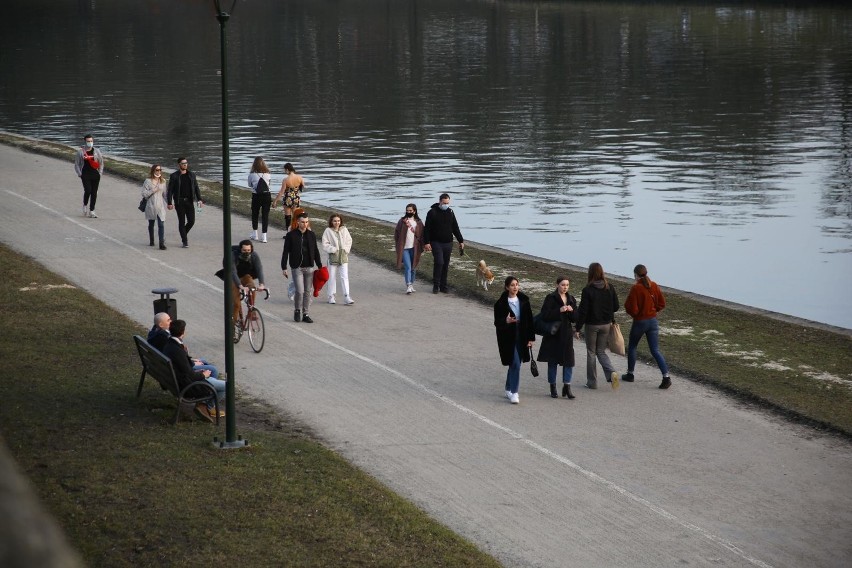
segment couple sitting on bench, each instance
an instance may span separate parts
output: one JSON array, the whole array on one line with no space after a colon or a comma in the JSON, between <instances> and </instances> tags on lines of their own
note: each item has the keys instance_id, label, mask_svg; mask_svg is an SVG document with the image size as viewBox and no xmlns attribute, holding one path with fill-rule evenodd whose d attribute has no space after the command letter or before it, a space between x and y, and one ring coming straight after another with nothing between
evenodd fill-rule
<instances>
[{"instance_id":1,"label":"couple sitting on bench","mask_svg":"<svg viewBox=\"0 0 852 568\"><path fill-rule=\"evenodd\" d=\"M168 313L160 312L155 315L154 325L148 334L147 342L170 359L175 373L179 381L186 383L197 380L205 380L215 388L220 404L225 400L226 382L218 378L218 369L203 359L195 359L190 356L183 340L186 328L186 322L180 319L172 320ZM201 403L197 404L195 410L196 414L212 423L216 417L216 410L212 403L207 404ZM219 417L225 416L224 410L219 410Z\"/></svg>"}]
</instances>

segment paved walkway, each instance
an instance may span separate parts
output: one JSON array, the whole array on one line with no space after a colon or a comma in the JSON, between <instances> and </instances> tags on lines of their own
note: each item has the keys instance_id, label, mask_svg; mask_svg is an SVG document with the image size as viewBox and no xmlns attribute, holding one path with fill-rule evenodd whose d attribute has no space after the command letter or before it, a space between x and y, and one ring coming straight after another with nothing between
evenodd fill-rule
<instances>
[{"instance_id":1,"label":"paved walkway","mask_svg":"<svg viewBox=\"0 0 852 568\"><path fill-rule=\"evenodd\" d=\"M401 276L352 256L350 264L354 306L314 304L314 325L293 322L285 281L278 270L282 240L275 229L270 244L258 245L274 296L262 305L267 325L267 345L258 356L244 342L236 346L237 387L308 423L332 448L509 566L657 567L662 566L847 566L852 550L852 449L849 444L746 408L713 391L674 376L672 390L658 391L659 375L653 367L639 367L635 384L624 384L620 391L583 389L585 356L577 345L576 401L550 399L545 382L523 371L519 406L510 405L503 396L504 367L500 367L489 308L448 295L433 296L424 283L414 296L404 295ZM0 238L146 326L152 319L153 287L176 286L179 317L188 320L190 349L223 364L222 284L213 274L221 264L221 210L205 208L190 236L191 249L179 249L175 217L167 222L167 252L147 247L146 223L137 209L140 185L107 176L101 183L96 219L84 219L79 212L82 190L70 163L0 147ZM248 234L248 222L235 218L234 242ZM136 377L128 377L128 393L134 389ZM625 366L624 358L614 357L619 369Z\"/></svg>"}]
</instances>

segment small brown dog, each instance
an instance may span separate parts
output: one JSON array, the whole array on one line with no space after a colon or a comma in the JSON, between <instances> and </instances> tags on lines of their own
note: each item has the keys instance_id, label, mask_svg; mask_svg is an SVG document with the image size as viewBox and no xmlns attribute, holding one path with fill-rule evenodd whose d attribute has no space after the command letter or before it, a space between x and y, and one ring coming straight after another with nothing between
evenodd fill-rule
<instances>
[{"instance_id":1,"label":"small brown dog","mask_svg":"<svg viewBox=\"0 0 852 568\"><path fill-rule=\"evenodd\" d=\"M484 260L480 260L476 270L477 278L477 285L482 287L486 290L488 289L488 285L493 283L494 279L494 275L492 271L488 268Z\"/></svg>"}]
</instances>

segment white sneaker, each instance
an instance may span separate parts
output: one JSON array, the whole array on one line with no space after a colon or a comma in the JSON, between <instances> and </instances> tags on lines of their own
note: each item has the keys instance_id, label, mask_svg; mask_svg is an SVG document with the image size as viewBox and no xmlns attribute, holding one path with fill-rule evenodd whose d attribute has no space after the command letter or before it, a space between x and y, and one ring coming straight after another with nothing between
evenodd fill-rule
<instances>
[{"instance_id":1,"label":"white sneaker","mask_svg":"<svg viewBox=\"0 0 852 568\"><path fill-rule=\"evenodd\" d=\"M257 240L257 231L253 231L249 236L249 239L252 240Z\"/></svg>"},{"instance_id":2,"label":"white sneaker","mask_svg":"<svg viewBox=\"0 0 852 568\"><path fill-rule=\"evenodd\" d=\"M84 206L86 205L82 206L82 213L83 217L88 217L89 215L89 211L88 206Z\"/></svg>"},{"instance_id":3,"label":"white sneaker","mask_svg":"<svg viewBox=\"0 0 852 568\"><path fill-rule=\"evenodd\" d=\"M413 289L411 285L409 284L406 289L406 294L410 294L409 295L413 292Z\"/></svg>"},{"instance_id":4,"label":"white sneaker","mask_svg":"<svg viewBox=\"0 0 852 568\"><path fill-rule=\"evenodd\" d=\"M333 296L328 298L328 304L336 304L335 298Z\"/></svg>"},{"instance_id":5,"label":"white sneaker","mask_svg":"<svg viewBox=\"0 0 852 568\"><path fill-rule=\"evenodd\" d=\"M507 390L505 391L505 395L507 399L511 399L511 395L512 395L511 391Z\"/></svg>"},{"instance_id":6,"label":"white sneaker","mask_svg":"<svg viewBox=\"0 0 852 568\"><path fill-rule=\"evenodd\" d=\"M519 404L519 397L518 393L512 393L510 399L511 404Z\"/></svg>"},{"instance_id":7,"label":"white sneaker","mask_svg":"<svg viewBox=\"0 0 852 568\"><path fill-rule=\"evenodd\" d=\"M353 305L355 302L351 297L347 296L346 295L344 302L345 305Z\"/></svg>"},{"instance_id":8,"label":"white sneaker","mask_svg":"<svg viewBox=\"0 0 852 568\"><path fill-rule=\"evenodd\" d=\"M267 237L267 233L262 233L261 237L260 242L265 243L269 242L268 241Z\"/></svg>"},{"instance_id":9,"label":"white sneaker","mask_svg":"<svg viewBox=\"0 0 852 568\"><path fill-rule=\"evenodd\" d=\"M95 212L96 211L90 211L89 213L89 217L92 218L98 218L98 217Z\"/></svg>"}]
</instances>

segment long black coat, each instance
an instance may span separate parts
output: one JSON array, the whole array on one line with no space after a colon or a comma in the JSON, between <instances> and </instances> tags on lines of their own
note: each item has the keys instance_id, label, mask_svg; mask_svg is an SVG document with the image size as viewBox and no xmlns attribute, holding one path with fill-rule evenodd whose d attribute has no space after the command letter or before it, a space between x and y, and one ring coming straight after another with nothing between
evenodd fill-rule
<instances>
[{"instance_id":1,"label":"long black coat","mask_svg":"<svg viewBox=\"0 0 852 568\"><path fill-rule=\"evenodd\" d=\"M554 335L543 336L541 347L536 360L540 362L556 363L565 367L574 367L575 363L573 344L573 324L576 320L577 306L576 298L567 293L567 304L563 301L557 290L545 297L541 310L542 319L547 322L562 321L558 333ZM559 312L563 304L572 306L572 311Z\"/></svg>"},{"instance_id":2,"label":"long black coat","mask_svg":"<svg viewBox=\"0 0 852 568\"><path fill-rule=\"evenodd\" d=\"M494 322L501 361L504 366L510 366L513 360L513 350L517 347L521 361L526 362L530 360L530 351L526 346L528 341L535 341L535 335L532 320L532 314L529 299L525 294L518 292L521 315L519 323L507 324L506 319L511 311L508 301L508 291L504 292L494 305Z\"/></svg>"},{"instance_id":3,"label":"long black coat","mask_svg":"<svg viewBox=\"0 0 852 568\"><path fill-rule=\"evenodd\" d=\"M170 338L161 351L165 355L171 360L179 388L181 389L196 381L204 381L205 377L201 371L194 371L192 361L184 347L173 338ZM188 394L191 396L198 396L205 392L198 389L194 388Z\"/></svg>"}]
</instances>

